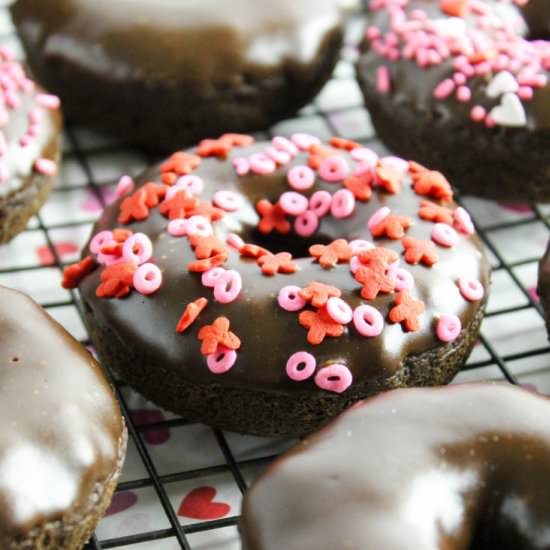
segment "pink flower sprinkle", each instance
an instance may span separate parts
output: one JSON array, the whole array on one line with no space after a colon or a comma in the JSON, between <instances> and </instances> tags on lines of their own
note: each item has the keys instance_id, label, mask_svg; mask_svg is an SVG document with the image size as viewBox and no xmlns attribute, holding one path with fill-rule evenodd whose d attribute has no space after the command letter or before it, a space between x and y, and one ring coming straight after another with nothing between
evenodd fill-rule
<instances>
[{"instance_id":1,"label":"pink flower sprinkle","mask_svg":"<svg viewBox=\"0 0 550 550\"><path fill-rule=\"evenodd\" d=\"M436 328L436 334L439 339L444 342L450 342L456 340L461 330L461 324L460 320L456 315L450 314L442 314L439 318Z\"/></svg>"},{"instance_id":2,"label":"pink flower sprinkle","mask_svg":"<svg viewBox=\"0 0 550 550\"><path fill-rule=\"evenodd\" d=\"M228 212L237 211L243 204L243 200L242 196L235 192L227 190L221 190L216 192L213 196L213 203L220 208Z\"/></svg>"},{"instance_id":3,"label":"pink flower sprinkle","mask_svg":"<svg viewBox=\"0 0 550 550\"><path fill-rule=\"evenodd\" d=\"M116 187L115 192L115 198L119 199L133 192L135 185L134 180L128 175L123 175L119 180Z\"/></svg>"},{"instance_id":4,"label":"pink flower sprinkle","mask_svg":"<svg viewBox=\"0 0 550 550\"><path fill-rule=\"evenodd\" d=\"M245 244L244 240L238 235L234 233L229 233L226 238L226 244L227 244L234 249L238 251L242 249Z\"/></svg>"},{"instance_id":5,"label":"pink flower sprinkle","mask_svg":"<svg viewBox=\"0 0 550 550\"><path fill-rule=\"evenodd\" d=\"M352 383L353 377L349 369L345 365L339 364L334 364L320 369L315 376L315 384L321 389L339 394L344 392Z\"/></svg>"},{"instance_id":6,"label":"pink flower sprinkle","mask_svg":"<svg viewBox=\"0 0 550 550\"><path fill-rule=\"evenodd\" d=\"M150 238L145 233L135 233L126 239L123 245L122 254L125 261L137 264L138 266L148 262L152 256L153 248Z\"/></svg>"},{"instance_id":7,"label":"pink flower sprinkle","mask_svg":"<svg viewBox=\"0 0 550 550\"><path fill-rule=\"evenodd\" d=\"M187 233L187 220L182 218L178 218L170 221L168 225L167 231L171 236L178 237L185 236Z\"/></svg>"},{"instance_id":8,"label":"pink flower sprinkle","mask_svg":"<svg viewBox=\"0 0 550 550\"><path fill-rule=\"evenodd\" d=\"M242 289L242 279L240 273L234 270L228 270L220 277L219 277L214 286L214 298L219 302L223 304L232 303L238 296Z\"/></svg>"},{"instance_id":9,"label":"pink flower sprinkle","mask_svg":"<svg viewBox=\"0 0 550 550\"><path fill-rule=\"evenodd\" d=\"M374 337L380 335L384 326L384 321L380 312L372 306L365 304L357 307L353 312L353 321L355 328L360 335L367 337Z\"/></svg>"},{"instance_id":10,"label":"pink flower sprinkle","mask_svg":"<svg viewBox=\"0 0 550 550\"><path fill-rule=\"evenodd\" d=\"M297 234L302 237L308 237L314 234L319 226L319 219L315 212L311 210L307 210L295 218L294 229Z\"/></svg>"},{"instance_id":11,"label":"pink flower sprinkle","mask_svg":"<svg viewBox=\"0 0 550 550\"><path fill-rule=\"evenodd\" d=\"M367 223L369 230L371 230L377 225L386 217L390 214L391 211L389 207L385 206L378 209L369 219Z\"/></svg>"},{"instance_id":12,"label":"pink flower sprinkle","mask_svg":"<svg viewBox=\"0 0 550 550\"><path fill-rule=\"evenodd\" d=\"M291 141L302 151L308 151L309 147L312 145L321 143L320 139L316 137L309 134L303 133L296 133L291 136Z\"/></svg>"},{"instance_id":13,"label":"pink flower sprinkle","mask_svg":"<svg viewBox=\"0 0 550 550\"><path fill-rule=\"evenodd\" d=\"M328 315L336 322L343 325L347 324L352 321L353 313L351 308L343 299L336 297L332 297L328 299L326 306Z\"/></svg>"},{"instance_id":14,"label":"pink flower sprinkle","mask_svg":"<svg viewBox=\"0 0 550 550\"><path fill-rule=\"evenodd\" d=\"M91 241L89 247L91 253L95 254L99 253L102 247L113 242L114 242L114 237L112 231L108 230L103 230L105 231L101 231L94 236Z\"/></svg>"},{"instance_id":15,"label":"pink flower sprinkle","mask_svg":"<svg viewBox=\"0 0 550 550\"><path fill-rule=\"evenodd\" d=\"M346 162L343 157L334 155L323 160L319 168L319 175L324 180L332 183L341 181L347 177L349 170Z\"/></svg>"},{"instance_id":16,"label":"pink flower sprinkle","mask_svg":"<svg viewBox=\"0 0 550 550\"><path fill-rule=\"evenodd\" d=\"M34 169L38 172L44 175L49 176L54 176L57 172L57 166L56 162L46 158L40 158L35 161L34 165Z\"/></svg>"},{"instance_id":17,"label":"pink flower sprinkle","mask_svg":"<svg viewBox=\"0 0 550 550\"><path fill-rule=\"evenodd\" d=\"M214 374L222 374L228 372L235 364L237 357L237 352L226 348L220 345L214 353L207 355L207 365L209 370Z\"/></svg>"},{"instance_id":18,"label":"pink flower sprinkle","mask_svg":"<svg viewBox=\"0 0 550 550\"><path fill-rule=\"evenodd\" d=\"M211 269L202 273L201 280L202 285L209 288L213 288L219 279L226 271L223 267L218 266Z\"/></svg>"},{"instance_id":19,"label":"pink flower sprinkle","mask_svg":"<svg viewBox=\"0 0 550 550\"><path fill-rule=\"evenodd\" d=\"M309 378L314 374L316 367L316 361L314 356L307 352L301 351L302 352L297 352L290 356L286 364L286 373L289 378L294 381L303 381Z\"/></svg>"},{"instance_id":20,"label":"pink flower sprinkle","mask_svg":"<svg viewBox=\"0 0 550 550\"><path fill-rule=\"evenodd\" d=\"M484 294L484 290L483 286L480 281L473 279L468 279L463 277L458 280L459 289L462 295L466 300L471 301L477 301L483 298Z\"/></svg>"},{"instance_id":21,"label":"pink flower sprinkle","mask_svg":"<svg viewBox=\"0 0 550 550\"><path fill-rule=\"evenodd\" d=\"M145 263L136 270L133 276L133 284L137 291L144 295L149 295L157 291L160 287L162 283L162 273L158 266L151 263Z\"/></svg>"},{"instance_id":22,"label":"pink flower sprinkle","mask_svg":"<svg viewBox=\"0 0 550 550\"><path fill-rule=\"evenodd\" d=\"M320 190L313 193L310 198L309 203L309 210L313 212L318 218L322 218L327 214L330 209L332 202L332 196L329 192L324 190Z\"/></svg>"},{"instance_id":23,"label":"pink flower sprinkle","mask_svg":"<svg viewBox=\"0 0 550 550\"><path fill-rule=\"evenodd\" d=\"M59 97L51 94L38 94L36 97L36 101L38 105L48 109L55 110L59 108L61 103Z\"/></svg>"},{"instance_id":24,"label":"pink flower sprinkle","mask_svg":"<svg viewBox=\"0 0 550 550\"><path fill-rule=\"evenodd\" d=\"M304 213L308 208L308 199L303 195L299 193L293 192L285 192L280 196L279 200L279 204L283 211L288 214L293 216L297 216Z\"/></svg>"},{"instance_id":25,"label":"pink flower sprinkle","mask_svg":"<svg viewBox=\"0 0 550 550\"><path fill-rule=\"evenodd\" d=\"M298 165L291 168L288 172L287 176L288 182L290 187L298 191L302 191L306 190L310 188L314 185L315 181L315 174L312 169L307 166L303 165Z\"/></svg>"},{"instance_id":26,"label":"pink flower sprinkle","mask_svg":"<svg viewBox=\"0 0 550 550\"><path fill-rule=\"evenodd\" d=\"M388 66L382 65L377 68L376 79L376 84L378 92L382 94L388 94L391 90L391 76Z\"/></svg>"},{"instance_id":27,"label":"pink flower sprinkle","mask_svg":"<svg viewBox=\"0 0 550 550\"><path fill-rule=\"evenodd\" d=\"M332 216L337 219L341 219L349 217L354 211L356 202L353 193L347 189L340 189L332 196L331 211Z\"/></svg>"},{"instance_id":28,"label":"pink flower sprinkle","mask_svg":"<svg viewBox=\"0 0 550 550\"><path fill-rule=\"evenodd\" d=\"M455 230L450 226L444 223L435 223L432 229L431 236L433 241L440 245L444 247L450 248L454 246L458 243L458 236Z\"/></svg>"},{"instance_id":29,"label":"pink flower sprinkle","mask_svg":"<svg viewBox=\"0 0 550 550\"><path fill-rule=\"evenodd\" d=\"M280 289L277 300L280 307L285 310L291 312L297 311L302 309L306 305L306 301L299 295L301 288L297 286L290 285L284 287Z\"/></svg>"}]
</instances>

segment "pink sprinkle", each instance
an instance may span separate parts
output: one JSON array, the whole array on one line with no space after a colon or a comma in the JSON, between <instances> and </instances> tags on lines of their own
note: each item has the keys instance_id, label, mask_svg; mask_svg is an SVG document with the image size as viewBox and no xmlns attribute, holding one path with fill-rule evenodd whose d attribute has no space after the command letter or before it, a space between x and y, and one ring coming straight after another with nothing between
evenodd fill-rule
<instances>
[{"instance_id":1,"label":"pink sprinkle","mask_svg":"<svg viewBox=\"0 0 550 550\"><path fill-rule=\"evenodd\" d=\"M433 241L442 246L449 248L455 246L458 242L458 236L455 230L450 226L444 223L435 223L432 229L431 236Z\"/></svg>"},{"instance_id":2,"label":"pink sprinkle","mask_svg":"<svg viewBox=\"0 0 550 550\"><path fill-rule=\"evenodd\" d=\"M281 288L278 294L278 303L281 308L287 311L294 312L302 309L306 304L306 302L299 294L301 287L289 285Z\"/></svg>"},{"instance_id":3,"label":"pink sprinkle","mask_svg":"<svg viewBox=\"0 0 550 550\"><path fill-rule=\"evenodd\" d=\"M324 180L332 183L341 181L347 177L349 170L346 161L340 156L334 155L323 160L319 168L319 175Z\"/></svg>"},{"instance_id":4,"label":"pink sprinkle","mask_svg":"<svg viewBox=\"0 0 550 550\"><path fill-rule=\"evenodd\" d=\"M466 102L470 101L471 97L471 89L466 86L460 86L457 90L457 99L461 102Z\"/></svg>"},{"instance_id":5,"label":"pink sprinkle","mask_svg":"<svg viewBox=\"0 0 550 550\"><path fill-rule=\"evenodd\" d=\"M237 352L226 348L220 345L217 350L212 354L207 355L207 365L209 370L214 374L222 374L228 372L235 364L237 357Z\"/></svg>"},{"instance_id":6,"label":"pink sprinkle","mask_svg":"<svg viewBox=\"0 0 550 550\"><path fill-rule=\"evenodd\" d=\"M308 208L308 199L303 195L299 193L293 192L285 192L280 196L279 200L279 204L282 209L286 213L290 215L297 216L304 213Z\"/></svg>"},{"instance_id":7,"label":"pink sprinkle","mask_svg":"<svg viewBox=\"0 0 550 550\"><path fill-rule=\"evenodd\" d=\"M36 102L41 106L48 109L55 110L59 108L61 103L59 97L51 94L38 94L36 97Z\"/></svg>"},{"instance_id":8,"label":"pink sprinkle","mask_svg":"<svg viewBox=\"0 0 550 550\"><path fill-rule=\"evenodd\" d=\"M459 231L465 234L469 235L474 234L475 230L474 225L470 216L468 212L462 207L458 207L453 213L454 223L454 227Z\"/></svg>"},{"instance_id":9,"label":"pink sprinkle","mask_svg":"<svg viewBox=\"0 0 550 550\"><path fill-rule=\"evenodd\" d=\"M356 239L349 242L349 245L351 249L353 254L357 254L363 251L369 250L375 247L373 243L363 239Z\"/></svg>"},{"instance_id":10,"label":"pink sprinkle","mask_svg":"<svg viewBox=\"0 0 550 550\"><path fill-rule=\"evenodd\" d=\"M237 175L242 176L247 175L250 170L250 163L247 158L242 157L238 157L238 158L233 159L232 163L234 167L237 174Z\"/></svg>"},{"instance_id":11,"label":"pink sprinkle","mask_svg":"<svg viewBox=\"0 0 550 550\"><path fill-rule=\"evenodd\" d=\"M391 211L389 207L385 206L378 209L369 219L367 223L368 228L372 231L373 228L380 223L383 219L389 215Z\"/></svg>"},{"instance_id":12,"label":"pink sprinkle","mask_svg":"<svg viewBox=\"0 0 550 550\"><path fill-rule=\"evenodd\" d=\"M485 118L487 113L484 107L480 106L481 105L476 105L471 109L470 113L470 117L473 121L478 122L482 122Z\"/></svg>"},{"instance_id":13,"label":"pink sprinkle","mask_svg":"<svg viewBox=\"0 0 550 550\"><path fill-rule=\"evenodd\" d=\"M314 234L319 226L319 219L315 213L311 210L307 210L295 218L294 229L296 233L300 236L304 237L308 237Z\"/></svg>"},{"instance_id":14,"label":"pink sprinkle","mask_svg":"<svg viewBox=\"0 0 550 550\"><path fill-rule=\"evenodd\" d=\"M294 381L302 381L311 377L315 371L316 367L316 361L313 355L303 351L297 352L290 356L286 364L286 373L289 378Z\"/></svg>"},{"instance_id":15,"label":"pink sprinkle","mask_svg":"<svg viewBox=\"0 0 550 550\"><path fill-rule=\"evenodd\" d=\"M157 291L160 287L162 283L162 273L158 266L151 263L145 263L137 269L133 276L133 284L137 291L144 295L149 295Z\"/></svg>"},{"instance_id":16,"label":"pink sprinkle","mask_svg":"<svg viewBox=\"0 0 550 550\"><path fill-rule=\"evenodd\" d=\"M526 86L520 86L518 90L518 95L521 99L526 100L530 100L534 97L534 92L533 88Z\"/></svg>"},{"instance_id":17,"label":"pink sprinkle","mask_svg":"<svg viewBox=\"0 0 550 550\"><path fill-rule=\"evenodd\" d=\"M34 169L38 172L47 176L54 176L57 172L57 164L53 161L49 159L45 158L40 158L35 161L34 165Z\"/></svg>"},{"instance_id":18,"label":"pink sprinkle","mask_svg":"<svg viewBox=\"0 0 550 550\"><path fill-rule=\"evenodd\" d=\"M360 148L353 149L350 154L351 158L357 162L361 163L365 163L365 168L367 165L371 168L374 168L376 166L379 157L377 153L370 149L365 147L358 147Z\"/></svg>"},{"instance_id":19,"label":"pink sprinkle","mask_svg":"<svg viewBox=\"0 0 550 550\"><path fill-rule=\"evenodd\" d=\"M138 265L146 263L152 256L153 249L151 241L147 235L143 233L135 233L126 239L123 245L122 254L125 261L134 263Z\"/></svg>"},{"instance_id":20,"label":"pink sprinkle","mask_svg":"<svg viewBox=\"0 0 550 550\"><path fill-rule=\"evenodd\" d=\"M230 212L238 210L243 204L243 200L242 196L235 192L226 190L221 190L216 192L213 196L213 201L215 205L224 210Z\"/></svg>"},{"instance_id":21,"label":"pink sprinkle","mask_svg":"<svg viewBox=\"0 0 550 550\"><path fill-rule=\"evenodd\" d=\"M275 162L264 153L257 153L252 155L249 159L250 165L250 169L255 173L263 175L265 174L272 173L276 170L276 166Z\"/></svg>"},{"instance_id":22,"label":"pink sprinkle","mask_svg":"<svg viewBox=\"0 0 550 550\"><path fill-rule=\"evenodd\" d=\"M484 290L483 286L480 281L473 279L469 279L461 277L458 282L459 289L462 295L466 300L471 301L477 301L484 297Z\"/></svg>"},{"instance_id":23,"label":"pink sprinkle","mask_svg":"<svg viewBox=\"0 0 550 550\"><path fill-rule=\"evenodd\" d=\"M297 165L292 168L288 171L287 176L288 182L290 187L298 191L302 191L306 190L310 188L314 185L315 181L315 174L311 168L307 166L303 165Z\"/></svg>"},{"instance_id":24,"label":"pink sprinkle","mask_svg":"<svg viewBox=\"0 0 550 550\"><path fill-rule=\"evenodd\" d=\"M351 308L343 299L336 297L331 297L327 302L326 306L328 315L336 322L340 324L347 324L352 321L353 313Z\"/></svg>"},{"instance_id":25,"label":"pink sprinkle","mask_svg":"<svg viewBox=\"0 0 550 550\"><path fill-rule=\"evenodd\" d=\"M38 136L41 127L40 123L33 123L35 124L30 124L27 132L29 136L33 138Z\"/></svg>"},{"instance_id":26,"label":"pink sprinkle","mask_svg":"<svg viewBox=\"0 0 550 550\"><path fill-rule=\"evenodd\" d=\"M454 82L458 85L463 85L467 82L467 78L466 77L463 73L457 72L453 74L453 78Z\"/></svg>"},{"instance_id":27,"label":"pink sprinkle","mask_svg":"<svg viewBox=\"0 0 550 550\"><path fill-rule=\"evenodd\" d=\"M90 242L89 248L92 254L98 254L102 247L113 242L114 242L114 237L112 231L108 230L103 230L105 231L101 231L94 236Z\"/></svg>"},{"instance_id":28,"label":"pink sprinkle","mask_svg":"<svg viewBox=\"0 0 550 550\"><path fill-rule=\"evenodd\" d=\"M3 94L5 103L8 108L13 110L17 108L20 104L20 100L16 92L12 91L13 90L8 90Z\"/></svg>"},{"instance_id":29,"label":"pink sprinkle","mask_svg":"<svg viewBox=\"0 0 550 550\"><path fill-rule=\"evenodd\" d=\"M34 107L29 113L28 117L31 124L36 124L42 122L43 118L42 112L38 109Z\"/></svg>"},{"instance_id":30,"label":"pink sprinkle","mask_svg":"<svg viewBox=\"0 0 550 550\"><path fill-rule=\"evenodd\" d=\"M332 216L337 219L341 219L349 217L354 211L356 202L353 193L347 189L340 189L332 196L331 211Z\"/></svg>"},{"instance_id":31,"label":"pink sprinkle","mask_svg":"<svg viewBox=\"0 0 550 550\"><path fill-rule=\"evenodd\" d=\"M339 394L344 392L352 383L353 379L351 372L347 367L341 364L333 364L318 371L315 377L315 383L319 388Z\"/></svg>"},{"instance_id":32,"label":"pink sprinkle","mask_svg":"<svg viewBox=\"0 0 550 550\"><path fill-rule=\"evenodd\" d=\"M407 270L403 268L399 267L395 264L389 266L388 271L388 276L393 280L395 284L395 288L397 291L404 290L411 290L414 286L414 278L412 274Z\"/></svg>"},{"instance_id":33,"label":"pink sprinkle","mask_svg":"<svg viewBox=\"0 0 550 550\"><path fill-rule=\"evenodd\" d=\"M233 302L241 292L242 288L242 279L240 273L234 270L227 270L216 282L214 288L214 298L220 303L225 304Z\"/></svg>"},{"instance_id":34,"label":"pink sprinkle","mask_svg":"<svg viewBox=\"0 0 550 550\"><path fill-rule=\"evenodd\" d=\"M373 40L381 36L381 32L379 28L371 25L367 28L366 32L366 36L369 40Z\"/></svg>"},{"instance_id":35,"label":"pink sprinkle","mask_svg":"<svg viewBox=\"0 0 550 550\"><path fill-rule=\"evenodd\" d=\"M7 146L4 132L0 130L0 156L4 156L6 154L7 150Z\"/></svg>"},{"instance_id":36,"label":"pink sprinkle","mask_svg":"<svg viewBox=\"0 0 550 550\"><path fill-rule=\"evenodd\" d=\"M115 192L115 198L119 199L133 192L135 185L134 180L128 175L123 175L119 180L116 187Z\"/></svg>"},{"instance_id":37,"label":"pink sprinkle","mask_svg":"<svg viewBox=\"0 0 550 550\"><path fill-rule=\"evenodd\" d=\"M304 151L308 151L311 145L317 144L321 143L320 139L316 137L309 134L303 133L296 133L291 136L291 140L300 150Z\"/></svg>"},{"instance_id":38,"label":"pink sprinkle","mask_svg":"<svg viewBox=\"0 0 550 550\"><path fill-rule=\"evenodd\" d=\"M392 168L394 170L403 174L407 172L409 168L409 163L405 160L399 157L395 156L385 156L380 159L380 163L384 166Z\"/></svg>"},{"instance_id":39,"label":"pink sprinkle","mask_svg":"<svg viewBox=\"0 0 550 550\"><path fill-rule=\"evenodd\" d=\"M213 234L213 230L212 226L207 218L203 216L199 215L195 215L186 220L186 231L187 235L191 236L195 235L205 237L209 236Z\"/></svg>"},{"instance_id":40,"label":"pink sprinkle","mask_svg":"<svg viewBox=\"0 0 550 550\"><path fill-rule=\"evenodd\" d=\"M492 128L496 126L496 122L493 117L489 114L487 114L485 118L485 126L488 128Z\"/></svg>"},{"instance_id":41,"label":"pink sprinkle","mask_svg":"<svg viewBox=\"0 0 550 550\"><path fill-rule=\"evenodd\" d=\"M328 191L323 190L317 191L312 194L309 201L309 208L318 218L322 218L327 214L330 209L332 202L332 195Z\"/></svg>"},{"instance_id":42,"label":"pink sprinkle","mask_svg":"<svg viewBox=\"0 0 550 550\"><path fill-rule=\"evenodd\" d=\"M276 149L275 147L270 146L265 149L265 154L279 165L284 165L290 162L292 156L287 152Z\"/></svg>"},{"instance_id":43,"label":"pink sprinkle","mask_svg":"<svg viewBox=\"0 0 550 550\"><path fill-rule=\"evenodd\" d=\"M24 135L19 138L19 143L22 148L23 146L23 148L28 146L32 140L32 137L27 134Z\"/></svg>"},{"instance_id":44,"label":"pink sprinkle","mask_svg":"<svg viewBox=\"0 0 550 550\"><path fill-rule=\"evenodd\" d=\"M460 320L456 315L450 314L442 314L439 318L436 328L436 334L439 339L444 342L450 342L456 340L461 330L461 324Z\"/></svg>"},{"instance_id":45,"label":"pink sprinkle","mask_svg":"<svg viewBox=\"0 0 550 550\"><path fill-rule=\"evenodd\" d=\"M109 254L105 254L98 252L96 259L97 262L102 265L109 266L121 263L125 261L122 255L118 256Z\"/></svg>"},{"instance_id":46,"label":"pink sprinkle","mask_svg":"<svg viewBox=\"0 0 550 550\"><path fill-rule=\"evenodd\" d=\"M181 218L177 218L170 221L167 228L168 232L171 236L178 237L185 236L187 233L187 220Z\"/></svg>"},{"instance_id":47,"label":"pink sprinkle","mask_svg":"<svg viewBox=\"0 0 550 550\"><path fill-rule=\"evenodd\" d=\"M384 321L380 312L372 306L364 304L357 307L353 312L353 323L358 333L366 337L373 337L378 336L382 332L384 325Z\"/></svg>"},{"instance_id":48,"label":"pink sprinkle","mask_svg":"<svg viewBox=\"0 0 550 550\"><path fill-rule=\"evenodd\" d=\"M441 100L446 98L453 92L455 88L455 84L453 80L448 78L438 84L433 91L433 96L437 99Z\"/></svg>"},{"instance_id":49,"label":"pink sprinkle","mask_svg":"<svg viewBox=\"0 0 550 550\"><path fill-rule=\"evenodd\" d=\"M201 278L201 282L203 286L210 288L214 287L219 278L227 271L223 268L219 266L218 267L214 267L202 273Z\"/></svg>"},{"instance_id":50,"label":"pink sprinkle","mask_svg":"<svg viewBox=\"0 0 550 550\"><path fill-rule=\"evenodd\" d=\"M376 79L376 83L378 92L382 94L388 94L391 90L391 75L389 70L387 66L383 65L377 68Z\"/></svg>"},{"instance_id":51,"label":"pink sprinkle","mask_svg":"<svg viewBox=\"0 0 550 550\"><path fill-rule=\"evenodd\" d=\"M199 177L195 175L188 174L179 178L176 182L174 187L178 186L178 189L183 189L194 195L200 194L203 190L204 186L203 180Z\"/></svg>"},{"instance_id":52,"label":"pink sprinkle","mask_svg":"<svg viewBox=\"0 0 550 550\"><path fill-rule=\"evenodd\" d=\"M286 138L281 136L275 136L272 140L273 147L280 151L284 151L292 157L296 156L299 151L296 145Z\"/></svg>"},{"instance_id":53,"label":"pink sprinkle","mask_svg":"<svg viewBox=\"0 0 550 550\"><path fill-rule=\"evenodd\" d=\"M234 233L229 233L226 238L226 243L233 248L238 251L242 249L245 244L244 240L238 235Z\"/></svg>"}]
</instances>

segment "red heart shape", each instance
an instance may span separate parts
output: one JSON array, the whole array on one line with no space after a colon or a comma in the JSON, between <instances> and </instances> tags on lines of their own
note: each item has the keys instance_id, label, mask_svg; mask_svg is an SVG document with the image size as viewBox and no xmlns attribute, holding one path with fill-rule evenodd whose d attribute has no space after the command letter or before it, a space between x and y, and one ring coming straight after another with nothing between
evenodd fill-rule
<instances>
[{"instance_id":1,"label":"red heart shape","mask_svg":"<svg viewBox=\"0 0 550 550\"><path fill-rule=\"evenodd\" d=\"M230 511L230 505L219 502L214 502L213 500L217 492L215 488L206 486L194 489L187 494L183 499L178 510L178 515L195 519L208 520L218 519L227 515Z\"/></svg>"},{"instance_id":2,"label":"red heart shape","mask_svg":"<svg viewBox=\"0 0 550 550\"><path fill-rule=\"evenodd\" d=\"M111 503L105 514L107 516L119 513L124 511L132 507L138 500L137 494L131 491L121 491L123 492L115 493Z\"/></svg>"},{"instance_id":3,"label":"red heart shape","mask_svg":"<svg viewBox=\"0 0 550 550\"><path fill-rule=\"evenodd\" d=\"M49 246L45 245L36 248L36 253L42 266L52 265L56 262L53 254ZM54 245L58 256L62 259L68 255L73 254L79 250L79 248L75 243L66 241L68 242L60 242Z\"/></svg>"},{"instance_id":4,"label":"red heart shape","mask_svg":"<svg viewBox=\"0 0 550 550\"><path fill-rule=\"evenodd\" d=\"M160 410L150 409L135 409L130 411L132 418L137 425L141 426L153 423L161 422L165 420L164 416ZM145 430L142 432L144 440L150 445L160 445L166 442L170 439L170 428L160 428L155 430Z\"/></svg>"}]
</instances>

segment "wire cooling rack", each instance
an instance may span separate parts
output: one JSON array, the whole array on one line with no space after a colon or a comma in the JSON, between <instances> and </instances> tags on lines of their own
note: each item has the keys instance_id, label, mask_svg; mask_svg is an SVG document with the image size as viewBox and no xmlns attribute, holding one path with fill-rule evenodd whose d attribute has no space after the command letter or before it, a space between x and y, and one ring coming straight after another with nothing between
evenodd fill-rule
<instances>
[{"instance_id":1,"label":"wire cooling rack","mask_svg":"<svg viewBox=\"0 0 550 550\"><path fill-rule=\"evenodd\" d=\"M110 508L87 547L91 550L114 548L158 550L238 550L240 546L237 525L242 493L275 456L294 443L236 435L189 422L159 409L136 394L123 383L115 382L115 387L130 433L128 456L120 483ZM112 199L115 183L122 174L136 175L147 165L156 160L119 143L77 127L68 127L64 137L64 158L59 185L38 215L30 221L26 231L9 244L0 248L0 284L21 289L35 298L80 341L89 344L78 306L78 295L60 288L62 266L76 260L102 207ZM458 198L472 213L493 265L492 292L480 339L466 366L455 380L460 382L483 379L499 379L550 394L550 353L536 289L537 262L544 250L549 233L550 207L500 204L477 199ZM302 110L297 117L280 123L258 138L298 131L311 133L326 139L333 135L360 141L380 152L385 149L376 139L354 77L355 45L363 30L363 16L359 14L351 19L342 56L333 76L313 103ZM9 45L22 57L7 11L8 0L0 0L0 43Z\"/></svg>"}]
</instances>

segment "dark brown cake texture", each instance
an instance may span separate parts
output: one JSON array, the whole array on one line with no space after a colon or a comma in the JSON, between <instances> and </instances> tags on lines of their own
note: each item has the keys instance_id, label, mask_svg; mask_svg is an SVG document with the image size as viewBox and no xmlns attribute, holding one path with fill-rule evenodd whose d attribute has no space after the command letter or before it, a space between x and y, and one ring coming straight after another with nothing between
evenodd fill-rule
<instances>
[{"instance_id":1,"label":"dark brown cake texture","mask_svg":"<svg viewBox=\"0 0 550 550\"><path fill-rule=\"evenodd\" d=\"M118 405L100 367L90 354L39 306L24 294L0 286L0 547L5 550L77 550L83 547L110 503L125 457L127 434Z\"/></svg>"},{"instance_id":2,"label":"dark brown cake texture","mask_svg":"<svg viewBox=\"0 0 550 550\"><path fill-rule=\"evenodd\" d=\"M447 384L465 361L476 340L487 297L490 270L467 212L453 203L451 187L442 174L394 157L379 158L374 152L355 143L334 137L328 147L312 136L297 134L289 139L279 136L267 143L254 143L251 137L233 134L203 141L196 149L176 153L138 178L137 188L107 208L96 227L84 260L66 270L64 285L80 289L90 333L101 359L134 388L159 405L191 419L235 431L273 436L299 435L313 431L357 400L395 387Z\"/></svg>"},{"instance_id":3,"label":"dark brown cake texture","mask_svg":"<svg viewBox=\"0 0 550 550\"><path fill-rule=\"evenodd\" d=\"M463 193L503 200L550 201L550 161L547 152L550 141L550 88L548 81L550 62L550 41L531 40L520 8L511 2L452 0L431 1L423 0L389 1L375 0L369 3L371 13L357 69L359 83L378 135L392 151L407 158L414 158L444 172ZM529 0L522 10L536 38L548 37L548 3L538 0Z\"/></svg>"},{"instance_id":4,"label":"dark brown cake texture","mask_svg":"<svg viewBox=\"0 0 550 550\"><path fill-rule=\"evenodd\" d=\"M4 46L0 51L0 78L2 82L0 91L0 244L7 242L24 229L29 218L36 213L48 196L53 186L58 169L60 150L61 117L58 97L46 93L27 76L23 67L14 59L13 54Z\"/></svg>"},{"instance_id":5,"label":"dark brown cake texture","mask_svg":"<svg viewBox=\"0 0 550 550\"><path fill-rule=\"evenodd\" d=\"M154 0L135 0L131 6L109 0L17 0L10 9L27 54L28 62L40 81L60 96L68 119L81 122L147 148L171 151L210 135L217 135L223 132L260 130L293 113L312 99L330 76L338 58L343 34L343 11L338 0L235 0L229 3L224 0L158 3Z\"/></svg>"},{"instance_id":6,"label":"dark brown cake texture","mask_svg":"<svg viewBox=\"0 0 550 550\"><path fill-rule=\"evenodd\" d=\"M241 529L244 550L381 550L462 550L466 549L537 550L548 547L550 519L550 403L548 399L510 385L473 384L440 388L395 390L353 407L320 432L303 441L273 463L248 491L243 502Z\"/></svg>"}]
</instances>

